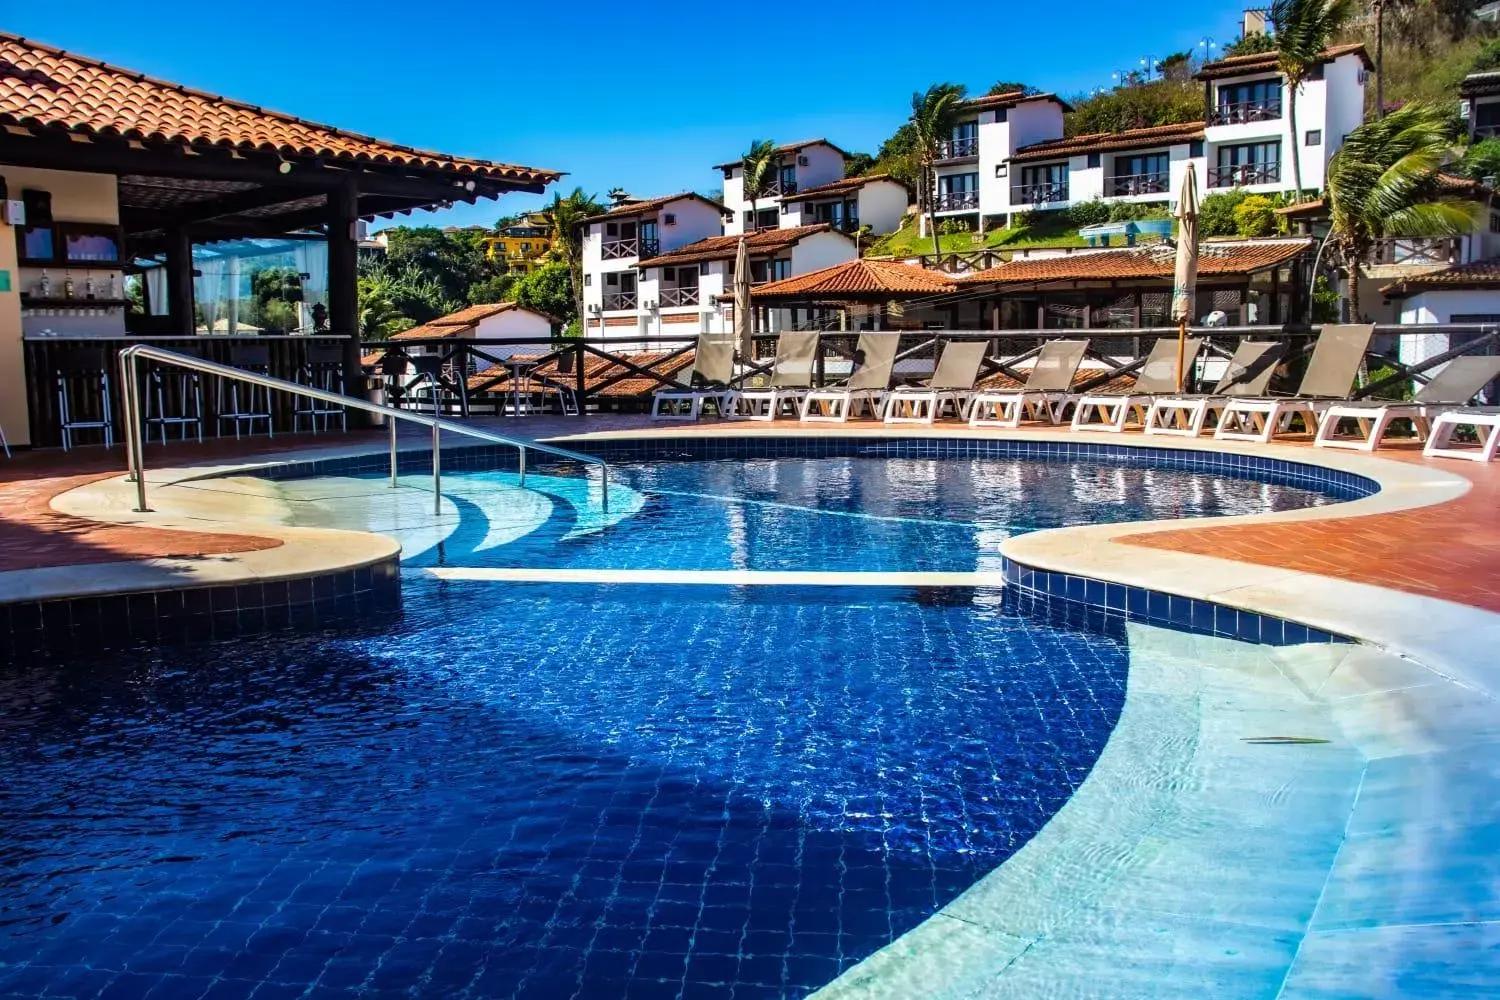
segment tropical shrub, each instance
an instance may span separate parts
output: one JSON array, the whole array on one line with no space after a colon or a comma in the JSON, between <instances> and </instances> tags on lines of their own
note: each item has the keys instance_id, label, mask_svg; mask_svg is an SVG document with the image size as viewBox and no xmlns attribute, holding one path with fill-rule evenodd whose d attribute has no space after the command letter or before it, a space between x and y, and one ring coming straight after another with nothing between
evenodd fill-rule
<instances>
[{"instance_id":1,"label":"tropical shrub","mask_svg":"<svg viewBox=\"0 0 1500 1000\"><path fill-rule=\"evenodd\" d=\"M1078 228L1102 224L1110 221L1110 208L1101 200L1096 198L1072 206L1066 210L1068 223Z\"/></svg>"},{"instance_id":2,"label":"tropical shrub","mask_svg":"<svg viewBox=\"0 0 1500 1000\"><path fill-rule=\"evenodd\" d=\"M1199 221L1199 234L1204 237L1217 236L1238 236L1238 225L1235 215L1235 210L1248 196L1242 189L1235 188L1228 191L1210 194L1203 198L1200 204Z\"/></svg>"},{"instance_id":3,"label":"tropical shrub","mask_svg":"<svg viewBox=\"0 0 1500 1000\"><path fill-rule=\"evenodd\" d=\"M1247 195L1233 208L1232 213L1237 234L1249 238L1266 237L1276 234L1280 220L1275 211L1275 204L1271 199L1261 195Z\"/></svg>"}]
</instances>

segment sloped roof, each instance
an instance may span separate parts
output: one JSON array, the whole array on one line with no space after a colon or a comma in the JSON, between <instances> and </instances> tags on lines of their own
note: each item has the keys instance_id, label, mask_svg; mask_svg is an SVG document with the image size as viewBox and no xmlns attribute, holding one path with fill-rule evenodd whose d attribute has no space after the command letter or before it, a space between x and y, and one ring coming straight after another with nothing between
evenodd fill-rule
<instances>
[{"instance_id":1,"label":"sloped roof","mask_svg":"<svg viewBox=\"0 0 1500 1000\"><path fill-rule=\"evenodd\" d=\"M1017 161L1036 160L1087 153L1141 148L1186 143L1204 138L1205 122L1198 122L1152 127L1113 132L1094 133L1063 139L1052 140L1021 147L1011 159Z\"/></svg>"},{"instance_id":2,"label":"sloped roof","mask_svg":"<svg viewBox=\"0 0 1500 1000\"><path fill-rule=\"evenodd\" d=\"M795 298L800 299L875 299L884 300L938 294L954 291L957 287L953 278L946 274L894 261L866 259L855 259L824 269L766 284L752 290L752 296L757 299Z\"/></svg>"},{"instance_id":3,"label":"sloped roof","mask_svg":"<svg viewBox=\"0 0 1500 1000\"><path fill-rule=\"evenodd\" d=\"M831 197L854 192L871 183L886 182L905 186L886 173L876 174L846 178L816 187L800 190L784 198L785 201L792 202L823 197Z\"/></svg>"},{"instance_id":4,"label":"sloped roof","mask_svg":"<svg viewBox=\"0 0 1500 1000\"><path fill-rule=\"evenodd\" d=\"M61 129L69 132L141 141L154 140L190 147L210 146L346 162L378 163L492 178L527 185L544 185L560 178L557 172L415 149L164 81L0 31L0 123Z\"/></svg>"},{"instance_id":5,"label":"sloped roof","mask_svg":"<svg viewBox=\"0 0 1500 1000\"><path fill-rule=\"evenodd\" d=\"M1388 297L1397 298L1432 291L1500 288L1500 257L1493 257L1404 278L1381 288L1382 294Z\"/></svg>"},{"instance_id":6,"label":"sloped roof","mask_svg":"<svg viewBox=\"0 0 1500 1000\"><path fill-rule=\"evenodd\" d=\"M1084 281L1173 278L1175 266L1175 249L1165 243L1152 246L1083 252L1044 258L1017 259L995 267L958 278L960 285L1005 284L1040 284L1059 281ZM1208 243L1200 247L1199 276L1246 275L1276 266L1310 249L1313 243L1312 239L1303 238L1220 244Z\"/></svg>"},{"instance_id":7,"label":"sloped roof","mask_svg":"<svg viewBox=\"0 0 1500 1000\"><path fill-rule=\"evenodd\" d=\"M690 191L641 200L632 200L602 213L582 219L580 223L589 223L609 219L626 218L658 212L667 205L680 200L696 200L708 205L723 213L729 212L725 205Z\"/></svg>"},{"instance_id":8,"label":"sloped roof","mask_svg":"<svg viewBox=\"0 0 1500 1000\"><path fill-rule=\"evenodd\" d=\"M1278 67L1278 53L1274 51L1236 56L1205 64L1193 78L1199 80L1211 80L1265 71L1275 71ZM1374 64L1362 43L1352 43L1328 47L1324 51L1319 62L1326 63L1346 55L1357 55L1368 70L1374 70Z\"/></svg>"},{"instance_id":9,"label":"sloped roof","mask_svg":"<svg viewBox=\"0 0 1500 1000\"><path fill-rule=\"evenodd\" d=\"M824 145L839 153L843 157L847 158L850 154L825 138L816 138L800 142L786 144L776 147L774 152L781 156L797 153L804 148L816 145ZM712 169L725 170L742 165L742 159L737 159L724 163L714 165Z\"/></svg>"},{"instance_id":10,"label":"sloped roof","mask_svg":"<svg viewBox=\"0 0 1500 1000\"><path fill-rule=\"evenodd\" d=\"M1500 72L1493 71L1468 74L1461 83L1459 92L1461 97L1468 98L1500 94Z\"/></svg>"},{"instance_id":11,"label":"sloped roof","mask_svg":"<svg viewBox=\"0 0 1500 1000\"><path fill-rule=\"evenodd\" d=\"M1028 94L1022 91L1014 91L1006 93L991 95L986 95L964 101L962 107L968 111L982 111L1013 107L1023 103L1044 101L1058 104L1065 111L1072 111L1073 107L1054 93L1046 93Z\"/></svg>"},{"instance_id":12,"label":"sloped roof","mask_svg":"<svg viewBox=\"0 0 1500 1000\"><path fill-rule=\"evenodd\" d=\"M638 263L638 268L678 265L732 259L736 256L741 235L727 235L706 238ZM805 226L763 230L744 236L750 254L754 256L773 254L789 248L807 236L832 230L827 223Z\"/></svg>"},{"instance_id":13,"label":"sloped roof","mask_svg":"<svg viewBox=\"0 0 1500 1000\"><path fill-rule=\"evenodd\" d=\"M527 309L514 302L503 302L472 305L391 336L390 340L415 340L449 338L462 335L474 329L481 321L508 311L528 312L554 323L559 322L555 318L531 309Z\"/></svg>"}]
</instances>

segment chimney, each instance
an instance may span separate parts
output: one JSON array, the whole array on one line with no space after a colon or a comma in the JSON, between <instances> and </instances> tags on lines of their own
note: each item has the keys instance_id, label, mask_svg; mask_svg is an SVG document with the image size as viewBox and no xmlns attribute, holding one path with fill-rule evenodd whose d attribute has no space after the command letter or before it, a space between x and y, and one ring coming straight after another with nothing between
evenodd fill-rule
<instances>
[{"instance_id":1,"label":"chimney","mask_svg":"<svg viewBox=\"0 0 1500 1000\"><path fill-rule=\"evenodd\" d=\"M1244 10L1242 33L1245 38L1254 35L1266 35L1268 31L1268 9L1248 9Z\"/></svg>"}]
</instances>

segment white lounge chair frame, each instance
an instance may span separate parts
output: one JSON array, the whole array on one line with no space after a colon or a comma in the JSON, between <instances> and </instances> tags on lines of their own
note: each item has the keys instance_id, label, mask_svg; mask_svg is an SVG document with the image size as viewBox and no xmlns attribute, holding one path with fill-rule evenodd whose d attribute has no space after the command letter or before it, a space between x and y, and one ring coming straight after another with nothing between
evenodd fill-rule
<instances>
[{"instance_id":1,"label":"white lounge chair frame","mask_svg":"<svg viewBox=\"0 0 1500 1000\"><path fill-rule=\"evenodd\" d=\"M1202 434L1210 415L1217 417L1235 396L1261 397L1272 373L1284 354L1285 345L1279 341L1264 342L1242 341L1227 369L1213 393L1202 395L1175 395L1159 397L1152 401L1143 430L1145 434L1196 437Z\"/></svg>"},{"instance_id":2,"label":"white lounge chair frame","mask_svg":"<svg viewBox=\"0 0 1500 1000\"><path fill-rule=\"evenodd\" d=\"M700 337L693 364L685 374L683 388L658 389L653 394L651 420L699 420L707 404L712 404L718 416L725 417L737 393L727 384L733 371L733 340L722 338L705 336ZM708 373L704 376L720 385L693 389L688 384L697 373Z\"/></svg>"},{"instance_id":3,"label":"white lounge chair frame","mask_svg":"<svg viewBox=\"0 0 1500 1000\"><path fill-rule=\"evenodd\" d=\"M885 423L933 423L951 409L953 416L963 419L988 347L987 341L950 341L944 347L932 377L926 386L902 386L889 392L884 401L882 417Z\"/></svg>"},{"instance_id":4,"label":"white lounge chair frame","mask_svg":"<svg viewBox=\"0 0 1500 1000\"><path fill-rule=\"evenodd\" d=\"M1500 449L1500 409L1488 407L1480 409L1455 409L1440 414L1433 422L1423 451L1424 457L1445 457L1487 463L1493 460ZM1471 427L1480 439L1477 446L1452 447L1452 439L1455 431L1463 427Z\"/></svg>"},{"instance_id":5,"label":"white lounge chair frame","mask_svg":"<svg viewBox=\"0 0 1500 1000\"><path fill-rule=\"evenodd\" d=\"M1338 403L1326 408L1322 414L1314 443L1315 447L1336 448L1372 452L1379 448L1393 422L1402 419L1410 419L1419 442L1428 441L1434 420L1451 411L1467 409L1475 396L1500 374L1500 356L1470 356L1454 358L1410 401L1378 401L1372 400ZM1354 420L1360 434L1353 437L1340 436L1337 429L1344 418Z\"/></svg>"},{"instance_id":6,"label":"white lounge chair frame","mask_svg":"<svg viewBox=\"0 0 1500 1000\"><path fill-rule=\"evenodd\" d=\"M1300 416L1306 431L1315 434L1321 423L1322 412L1347 398L1374 331L1373 324L1358 325L1328 325L1322 329L1296 397L1237 398L1229 402L1220 413L1214 436L1218 440L1234 440L1269 443L1275 435L1290 432L1293 420Z\"/></svg>"},{"instance_id":7,"label":"white lounge chair frame","mask_svg":"<svg viewBox=\"0 0 1500 1000\"><path fill-rule=\"evenodd\" d=\"M782 415L799 416L802 401L810 391L819 338L817 332L782 333L778 338L777 350L770 386L762 388L741 388L727 403L726 415L731 419L771 421Z\"/></svg>"},{"instance_id":8,"label":"white lounge chair frame","mask_svg":"<svg viewBox=\"0 0 1500 1000\"><path fill-rule=\"evenodd\" d=\"M1075 397L1071 431L1101 431L1113 433L1124 433L1132 416L1137 426L1144 427L1151 404L1163 393L1179 394L1176 373L1178 346L1177 338L1166 337L1158 339L1141 370L1131 391L1126 394L1083 394ZM1183 367L1185 372L1193 367L1203 344L1202 339L1188 339L1183 346Z\"/></svg>"},{"instance_id":9,"label":"white lounge chair frame","mask_svg":"<svg viewBox=\"0 0 1500 1000\"><path fill-rule=\"evenodd\" d=\"M1069 341L1059 340L1046 343L1036 359L1024 386L1018 389L979 391L972 396L967 415L971 427L989 426L1015 428L1024 420L1036 422L1059 423L1067 406L1074 398L1071 388L1072 381L1088 347L1089 341Z\"/></svg>"},{"instance_id":10,"label":"white lounge chair frame","mask_svg":"<svg viewBox=\"0 0 1500 1000\"><path fill-rule=\"evenodd\" d=\"M897 333L865 333L860 336L856 354L864 360L843 386L814 389L806 394L801 402L800 420L807 422L846 422L863 409L872 419L881 417L901 334Z\"/></svg>"}]
</instances>

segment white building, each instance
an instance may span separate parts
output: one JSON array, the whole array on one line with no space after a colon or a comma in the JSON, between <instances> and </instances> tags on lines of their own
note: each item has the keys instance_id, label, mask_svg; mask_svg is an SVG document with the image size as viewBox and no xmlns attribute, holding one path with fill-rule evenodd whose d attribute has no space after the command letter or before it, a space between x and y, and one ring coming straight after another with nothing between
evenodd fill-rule
<instances>
[{"instance_id":1,"label":"white building","mask_svg":"<svg viewBox=\"0 0 1500 1000\"><path fill-rule=\"evenodd\" d=\"M638 336L641 301L639 262L723 233L725 206L693 193L684 193L646 200L629 200L584 221L582 248L584 331L586 336Z\"/></svg>"},{"instance_id":2,"label":"white building","mask_svg":"<svg viewBox=\"0 0 1500 1000\"><path fill-rule=\"evenodd\" d=\"M780 197L780 228L794 228L807 225L826 224L837 231L852 235L867 226L874 236L896 231L901 226L911 199L907 187L886 174L841 178L828 184L800 190Z\"/></svg>"},{"instance_id":3,"label":"white building","mask_svg":"<svg viewBox=\"0 0 1500 1000\"><path fill-rule=\"evenodd\" d=\"M1472 73L1466 77L1460 86L1461 114L1467 121L1471 143L1500 136L1500 72Z\"/></svg>"},{"instance_id":4,"label":"white building","mask_svg":"<svg viewBox=\"0 0 1500 1000\"><path fill-rule=\"evenodd\" d=\"M730 214L724 232L731 235L762 229L782 227L782 203L784 198L803 190L818 188L844 179L847 153L822 138L780 146L777 150L778 163L763 194L753 201L744 196L743 164L739 161L719 164L713 168L722 172L724 203Z\"/></svg>"},{"instance_id":5,"label":"white building","mask_svg":"<svg viewBox=\"0 0 1500 1000\"><path fill-rule=\"evenodd\" d=\"M957 126L936 169L936 217L957 219L973 230L1012 225L1016 213L1065 208L1096 199L1108 202L1169 202L1189 161L1194 161L1203 193L1239 188L1256 193L1280 193L1295 188L1291 166L1291 143L1298 143L1303 190L1322 190L1328 160L1340 147L1345 136L1362 122L1369 58L1360 44L1331 48L1298 93L1298 135L1293 136L1285 80L1277 69L1275 53L1238 56L1205 65L1195 78L1205 83L1205 120L1186 124L1064 138L1063 114L1070 108L1053 94L999 94L965 102L966 117Z\"/></svg>"},{"instance_id":6,"label":"white building","mask_svg":"<svg viewBox=\"0 0 1500 1000\"><path fill-rule=\"evenodd\" d=\"M661 338L683 338L705 333L728 332L733 328L733 268L741 235L722 235L703 239L640 262L637 306L630 314L604 313L602 326L596 326L591 317L590 335L621 339L644 347ZM752 285L816 271L857 257L856 245L850 237L823 224L790 228L763 230L743 236L749 252ZM788 315L776 310L757 326L773 331L785 328Z\"/></svg>"},{"instance_id":7,"label":"white building","mask_svg":"<svg viewBox=\"0 0 1500 1000\"><path fill-rule=\"evenodd\" d=\"M549 343L554 332L561 324L558 319L511 302L473 305L391 336L390 340L396 342L439 340L481 340L501 338L517 339L523 338L530 342L510 345L481 345L478 349L499 359L518 353L534 353ZM442 344L407 346L404 351L408 356L441 355L447 350ZM494 363L474 355L473 361L474 371L484 371Z\"/></svg>"}]
</instances>

